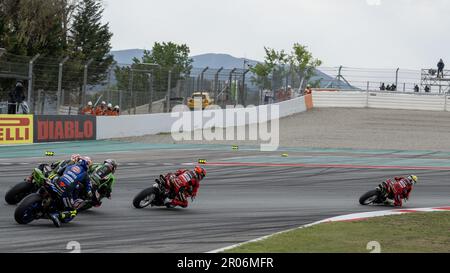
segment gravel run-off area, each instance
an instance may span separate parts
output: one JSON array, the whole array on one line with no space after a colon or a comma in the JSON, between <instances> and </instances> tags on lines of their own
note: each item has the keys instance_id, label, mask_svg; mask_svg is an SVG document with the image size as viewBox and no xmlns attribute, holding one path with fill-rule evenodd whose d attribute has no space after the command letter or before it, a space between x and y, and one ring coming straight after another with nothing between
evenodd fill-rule
<instances>
[{"instance_id":1,"label":"gravel run-off area","mask_svg":"<svg viewBox=\"0 0 450 273\"><path fill-rule=\"evenodd\" d=\"M316 108L307 112L294 115L281 119L279 125L281 147L335 148L376 149L425 150L450 151L450 112L400 110L382 109L334 108ZM170 133L121 139L129 141L151 143L172 143L195 144L199 143L249 145L260 144L256 141L174 141Z\"/></svg>"}]
</instances>

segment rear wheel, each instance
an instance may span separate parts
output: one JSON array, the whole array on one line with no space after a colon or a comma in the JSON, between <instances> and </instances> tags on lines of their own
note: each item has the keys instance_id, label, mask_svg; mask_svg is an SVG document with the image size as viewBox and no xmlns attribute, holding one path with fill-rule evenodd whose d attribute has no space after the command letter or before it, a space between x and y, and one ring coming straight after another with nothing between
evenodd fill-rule
<instances>
[{"instance_id":1,"label":"rear wheel","mask_svg":"<svg viewBox=\"0 0 450 273\"><path fill-rule=\"evenodd\" d=\"M151 187L143 190L137 195L135 197L133 201L133 206L136 208L140 209L144 208L148 206L154 201L156 197L156 193L155 188Z\"/></svg>"},{"instance_id":2,"label":"rear wheel","mask_svg":"<svg viewBox=\"0 0 450 273\"><path fill-rule=\"evenodd\" d=\"M359 202L362 205L368 205L378 203L380 198L379 198L380 193L377 189L369 191L368 192L364 194L360 197Z\"/></svg>"},{"instance_id":3,"label":"rear wheel","mask_svg":"<svg viewBox=\"0 0 450 273\"><path fill-rule=\"evenodd\" d=\"M29 195L24 199L23 200L16 209L15 212L14 216L17 223L22 224L27 224L31 222L36 219L37 219L36 215L41 211L42 207L42 197L38 194L34 193Z\"/></svg>"},{"instance_id":4,"label":"rear wheel","mask_svg":"<svg viewBox=\"0 0 450 273\"><path fill-rule=\"evenodd\" d=\"M35 191L35 187L32 183L23 181L19 183L12 188L7 192L5 196L5 200L8 204L13 205L15 205L19 203L24 198Z\"/></svg>"}]
</instances>

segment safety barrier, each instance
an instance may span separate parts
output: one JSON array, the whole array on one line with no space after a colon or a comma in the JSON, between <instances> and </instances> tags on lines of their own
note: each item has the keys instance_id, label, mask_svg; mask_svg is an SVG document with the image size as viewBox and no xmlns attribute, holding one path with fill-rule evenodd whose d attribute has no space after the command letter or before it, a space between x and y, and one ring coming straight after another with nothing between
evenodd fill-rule
<instances>
[{"instance_id":1,"label":"safety barrier","mask_svg":"<svg viewBox=\"0 0 450 273\"><path fill-rule=\"evenodd\" d=\"M105 139L152 135L171 132L172 126L174 122L179 121L179 117L173 116L169 113L160 113L158 114L132 115L128 116L110 117L105 117L101 116L97 117L97 139ZM228 117L234 117L237 119L230 119L226 118L226 122L225 127L234 126L240 126L257 122L261 122L261 120L256 120L248 118L244 115L236 114L239 113L251 111L248 107L246 108L220 109L218 110L206 110L204 114L196 116L195 112L192 114L194 119L204 118L203 122L194 122L192 128L183 128L185 131L209 128L216 125L207 122L205 116L215 116L220 115ZM279 117L285 117L294 114L304 112L307 110L305 101L305 97L299 97L294 99L277 103L279 107ZM268 106L257 106L255 110L262 110L257 108ZM309 103L310 107L312 107L312 102Z\"/></svg>"},{"instance_id":2,"label":"safety barrier","mask_svg":"<svg viewBox=\"0 0 450 273\"><path fill-rule=\"evenodd\" d=\"M405 93L364 91L335 91L331 92L327 91L313 91L313 101L315 107L339 107L362 108L378 108L391 109L414 110L445 111L449 111L450 107L448 106L448 96L446 95Z\"/></svg>"},{"instance_id":3,"label":"safety barrier","mask_svg":"<svg viewBox=\"0 0 450 273\"><path fill-rule=\"evenodd\" d=\"M118 138L152 135L171 132L173 125L181 120L181 113L162 113L154 114L111 116L56 115L0 115L0 144L18 144L63 141L71 141ZM210 122L211 118L224 117L226 122L223 127L243 126L248 124L263 123L273 118L284 117L298 113L304 112L312 107L312 99L309 95L305 101L305 96L274 104L279 106L279 115L273 116L268 104L255 107L219 109L211 110L188 112L194 122L190 128L183 128L184 131L188 131L211 128L216 126L215 122ZM259 113L259 115L252 115L252 113ZM269 113L266 116L260 113Z\"/></svg>"}]
</instances>

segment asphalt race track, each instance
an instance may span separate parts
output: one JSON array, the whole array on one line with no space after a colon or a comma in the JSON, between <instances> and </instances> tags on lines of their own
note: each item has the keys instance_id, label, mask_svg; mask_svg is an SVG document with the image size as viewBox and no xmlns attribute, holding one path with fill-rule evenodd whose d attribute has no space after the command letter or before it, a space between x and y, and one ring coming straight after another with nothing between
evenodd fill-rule
<instances>
[{"instance_id":1,"label":"asphalt race track","mask_svg":"<svg viewBox=\"0 0 450 273\"><path fill-rule=\"evenodd\" d=\"M0 158L0 252L70 252L66 248L68 241L80 242L82 252L205 252L341 214L374 210L383 210L387 207L361 207L357 201L360 195L376 186L382 179L392 176L414 173L422 179L405 208L441 206L449 206L450 186L448 180L450 170L445 168L413 170L409 167L385 168L379 164L375 168L357 167L353 168L348 165L340 165L324 167L299 165L300 161L317 160L326 164L335 156L368 160L371 154L347 154L337 151L331 154L300 151L289 151L289 158L281 159L280 152L265 153L254 150L239 151L191 148L193 149L143 149L139 151L122 151L105 154L90 154L97 161L112 157L119 161L118 180L113 192L113 200L105 200L102 207L81 214L72 222L57 230L49 220L38 220L27 226L16 225L13 216L15 206L6 205L3 197L6 191L30 172L34 166L48 158L30 157ZM131 201L139 191L151 185L153 179L162 173L185 167L201 158L209 160L206 166L208 174L201 187L198 198L186 209L149 208L138 210L132 207ZM407 160L414 156L398 155L384 153L376 157L394 161L392 166L397 166L400 158ZM437 160L450 160L450 155L441 155ZM285 159L292 165L273 164ZM258 160L259 164L251 164L248 158ZM220 162L235 162L229 165L221 165ZM425 161L429 155L424 155Z\"/></svg>"}]
</instances>

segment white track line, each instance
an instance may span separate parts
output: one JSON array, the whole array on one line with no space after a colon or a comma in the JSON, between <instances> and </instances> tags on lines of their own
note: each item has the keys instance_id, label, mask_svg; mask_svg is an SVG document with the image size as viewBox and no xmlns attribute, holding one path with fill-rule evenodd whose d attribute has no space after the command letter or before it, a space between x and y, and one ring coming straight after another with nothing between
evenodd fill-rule
<instances>
[{"instance_id":1,"label":"white track line","mask_svg":"<svg viewBox=\"0 0 450 273\"><path fill-rule=\"evenodd\" d=\"M295 228L279 232L258 238L245 242L214 250L207 252L208 253L218 253L233 249L249 243L258 242L280 234L286 233L295 230L309 227L323 223L332 222L354 221L359 220L376 217L386 216L391 215L396 215L408 213L421 212L429 212L446 211L450 211L450 207L435 207L433 208L426 208L404 209L398 209L382 211L367 212L361 213L356 213L334 217L323 220L302 226L298 228Z\"/></svg>"}]
</instances>

